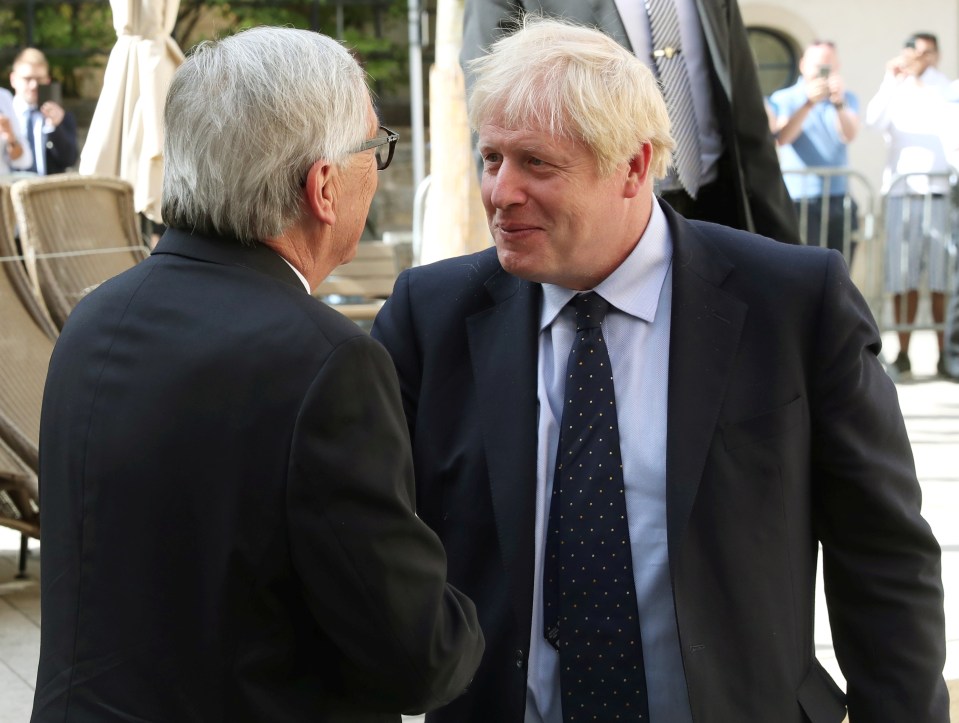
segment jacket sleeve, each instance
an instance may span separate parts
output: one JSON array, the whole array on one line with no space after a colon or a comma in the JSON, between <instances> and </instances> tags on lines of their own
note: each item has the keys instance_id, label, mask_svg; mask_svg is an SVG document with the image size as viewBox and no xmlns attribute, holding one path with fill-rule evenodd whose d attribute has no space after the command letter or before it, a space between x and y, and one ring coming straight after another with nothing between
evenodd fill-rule
<instances>
[{"instance_id":1,"label":"jacket sleeve","mask_svg":"<svg viewBox=\"0 0 959 723\"><path fill-rule=\"evenodd\" d=\"M306 599L319 625L344 655L343 677L349 689L383 712L421 712L443 705L464 691L480 661L485 644L472 601L446 583L446 556L438 537L415 515L413 472L408 433L400 402L396 374L387 352L365 334L339 346L324 364L306 396L296 427L291 458L288 511L293 562L304 582Z\"/></svg>"},{"instance_id":2,"label":"jacket sleeve","mask_svg":"<svg viewBox=\"0 0 959 723\"><path fill-rule=\"evenodd\" d=\"M66 112L62 121L51 133L46 134L48 167L64 170L76 163L78 155L77 142L76 120L72 113Z\"/></svg>"},{"instance_id":3,"label":"jacket sleeve","mask_svg":"<svg viewBox=\"0 0 959 723\"><path fill-rule=\"evenodd\" d=\"M878 359L879 337L868 307L850 282L840 257L832 253L824 287L813 397L814 524L822 546L825 591L835 650L847 684L847 703L851 722L907 721L943 723L948 720L948 694L942 675L945 658L945 639L940 547L920 512L921 496L913 459L895 388Z\"/></svg>"},{"instance_id":4,"label":"jacket sleeve","mask_svg":"<svg viewBox=\"0 0 959 723\"><path fill-rule=\"evenodd\" d=\"M735 140L743 186L754 232L782 242L800 244L798 223L793 205L784 184L773 137L769 129L755 62L738 4L735 0L727 0L730 98L732 133ZM720 0L705 0L712 3Z\"/></svg>"},{"instance_id":5,"label":"jacket sleeve","mask_svg":"<svg viewBox=\"0 0 959 723\"><path fill-rule=\"evenodd\" d=\"M867 126L883 132L890 126L890 113L896 89L902 82L887 72L884 77L877 92L869 102L867 106L865 120Z\"/></svg>"}]
</instances>

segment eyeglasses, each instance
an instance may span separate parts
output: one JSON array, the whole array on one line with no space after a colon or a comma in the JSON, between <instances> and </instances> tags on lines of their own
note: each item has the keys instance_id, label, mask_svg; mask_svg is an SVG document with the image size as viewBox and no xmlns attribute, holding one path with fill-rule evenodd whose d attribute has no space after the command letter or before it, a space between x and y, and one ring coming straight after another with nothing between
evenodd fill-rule
<instances>
[{"instance_id":1,"label":"eyeglasses","mask_svg":"<svg viewBox=\"0 0 959 723\"><path fill-rule=\"evenodd\" d=\"M375 149L375 157L378 171L385 170L390 164L394 154L396 144L399 138L399 134L392 130L384 126L380 126L377 136L364 142L354 153L357 153L371 149ZM387 150L381 147L387 145Z\"/></svg>"}]
</instances>

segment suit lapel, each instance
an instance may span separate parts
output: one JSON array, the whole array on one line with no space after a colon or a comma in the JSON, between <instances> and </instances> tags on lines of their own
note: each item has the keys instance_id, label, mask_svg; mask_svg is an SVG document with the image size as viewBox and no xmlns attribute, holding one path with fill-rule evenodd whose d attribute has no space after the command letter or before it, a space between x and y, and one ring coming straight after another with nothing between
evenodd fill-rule
<instances>
[{"instance_id":1,"label":"suit lapel","mask_svg":"<svg viewBox=\"0 0 959 723\"><path fill-rule=\"evenodd\" d=\"M729 32L727 16L727 0L718 1L714 0L696 0L696 5L714 70L724 93L727 103L732 99L732 84L730 68L729 47Z\"/></svg>"},{"instance_id":2,"label":"suit lapel","mask_svg":"<svg viewBox=\"0 0 959 723\"><path fill-rule=\"evenodd\" d=\"M734 360L748 308L746 304L722 290L723 280L734 270L731 262L699 231L663 203L674 242L673 272L673 300L670 339L667 439L667 513L668 547L674 565L702 476L706 458L714 437L719 413Z\"/></svg>"},{"instance_id":3,"label":"suit lapel","mask_svg":"<svg viewBox=\"0 0 959 723\"><path fill-rule=\"evenodd\" d=\"M519 625L529 627L533 594L537 429L537 376L539 287L500 271L487 282L487 288L496 305L467 319L469 344L490 481L494 515L501 549L510 582L513 602Z\"/></svg>"}]
</instances>

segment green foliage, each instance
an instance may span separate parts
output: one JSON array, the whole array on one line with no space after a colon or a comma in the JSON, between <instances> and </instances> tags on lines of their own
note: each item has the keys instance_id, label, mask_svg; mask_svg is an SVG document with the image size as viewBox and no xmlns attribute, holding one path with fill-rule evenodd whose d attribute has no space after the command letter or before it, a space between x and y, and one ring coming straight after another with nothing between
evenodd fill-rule
<instances>
[{"instance_id":1,"label":"green foliage","mask_svg":"<svg viewBox=\"0 0 959 723\"><path fill-rule=\"evenodd\" d=\"M217 25L228 34L259 25L278 25L318 30L333 37L339 37L358 54L372 79L372 84L378 95L388 95L405 82L407 71L407 56L405 27L407 0L322 0L287 2L280 0L182 0L172 36L186 52L203 39L203 20L212 10L223 20ZM15 53L27 43L28 4L34 12L33 44L45 52L50 63L52 76L63 83L66 95L75 94L74 68L101 63L116 41L109 0L39 0L11 2L0 1L0 55L7 68Z\"/></svg>"},{"instance_id":2,"label":"green foliage","mask_svg":"<svg viewBox=\"0 0 959 723\"><path fill-rule=\"evenodd\" d=\"M116 39L108 0L61 2L35 0L31 3L19 2L6 5L0 9L0 57L6 72L15 56L28 42L44 51L49 61L51 77L63 83L66 95L75 93L74 68L98 63L98 55L108 53ZM34 16L32 26L28 21L31 10ZM31 28L33 32L32 39L27 31Z\"/></svg>"},{"instance_id":3,"label":"green foliage","mask_svg":"<svg viewBox=\"0 0 959 723\"><path fill-rule=\"evenodd\" d=\"M195 31L204 12L214 8L232 21L222 36L260 25L276 25L318 30L332 37L339 37L356 52L371 77L374 89L380 94L388 93L404 82L407 71L407 45L389 39L386 31L398 28L403 31L405 27L407 0L344 0L339 12L335 0L321 0L317 2L279 2L267 3L260 0L192 0L182 2L174 37L186 52L200 40L208 39ZM399 34L405 39L405 31Z\"/></svg>"}]
</instances>

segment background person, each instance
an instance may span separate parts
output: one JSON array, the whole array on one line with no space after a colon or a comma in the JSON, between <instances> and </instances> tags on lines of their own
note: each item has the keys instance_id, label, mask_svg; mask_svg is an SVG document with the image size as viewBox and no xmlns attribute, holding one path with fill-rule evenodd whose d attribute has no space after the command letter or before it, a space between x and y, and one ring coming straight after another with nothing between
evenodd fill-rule
<instances>
[{"instance_id":1,"label":"background person","mask_svg":"<svg viewBox=\"0 0 959 723\"><path fill-rule=\"evenodd\" d=\"M845 168L849 165L847 145L855 139L859 129L858 100L854 94L848 91L840 73L839 55L831 41L815 41L805 49L799 65L800 75L795 84L775 92L769 97L776 116L775 132L786 186L796 206L797 217L802 219L801 207L805 198L806 210L806 227L801 229L808 244L826 245L845 254L849 261L852 257L852 247L846 241L846 214L844 200L848 193L848 180L844 175L828 176L826 244L822 243L822 219L824 195L824 176L788 172L814 167ZM851 232L858 228L858 208L850 197L849 222Z\"/></svg>"},{"instance_id":2,"label":"background person","mask_svg":"<svg viewBox=\"0 0 959 723\"><path fill-rule=\"evenodd\" d=\"M310 296L329 271L352 258L377 184L377 170L387 165L395 143L379 129L363 71L342 45L321 34L285 28L257 28L196 49L176 72L167 98L162 215L170 227L149 259L95 289L76 306L60 336L50 363L41 422L42 628L33 722L74 720L399 722L400 711L421 711L451 700L467 686L482 655L483 640L471 601L446 584L446 559L436 535L414 514L412 465L395 372L385 351L349 320Z\"/></svg>"},{"instance_id":3,"label":"background person","mask_svg":"<svg viewBox=\"0 0 959 723\"><path fill-rule=\"evenodd\" d=\"M918 291L923 271L930 294L932 318L938 324L944 323L948 268L947 236L949 205L949 167L944 139L950 132L945 127L950 80L936 67L939 55L936 36L929 33L917 33L909 37L902 52L889 61L880 88L867 105L866 124L882 132L887 143L888 155L883 178L883 191L886 195L886 243L885 284L887 292L892 293L895 324L913 325L918 311ZM899 331L899 352L891 368L900 378L911 374L911 362L908 355L911 332ZM937 332L940 354L936 373L947 377L943 333Z\"/></svg>"},{"instance_id":4,"label":"background person","mask_svg":"<svg viewBox=\"0 0 959 723\"><path fill-rule=\"evenodd\" d=\"M13 107L23 137L30 146L34 160L27 170L43 175L62 173L75 163L78 156L76 120L72 113L53 100L40 101L40 87L50 85L49 65L43 53L35 48L26 48L17 55L13 62L10 82L14 92Z\"/></svg>"},{"instance_id":5,"label":"background person","mask_svg":"<svg viewBox=\"0 0 959 723\"><path fill-rule=\"evenodd\" d=\"M781 244L715 224L688 221L654 198L654 178L664 173L672 146L664 102L647 67L601 32L550 20L530 21L475 62L469 115L484 159L482 193L496 249L404 271L374 324L373 335L387 345L397 369L414 450L419 514L439 533L449 556L450 580L475 599L488 650L466 695L428 717L428 721L527 723L615 719L591 702L631 704L620 720L635 720L647 704L649 721L689 722L843 720L947 721L949 697L942 676L945 642L939 547L919 512L919 487L894 386L879 361L880 334L839 253L827 249ZM813 633L817 549L821 542L829 620L847 688L844 695L816 660ZM626 635L601 636L607 616L626 627L638 609L640 642L611 659L628 663L571 705L567 674L590 676L578 661L606 673L611 661L597 657ZM551 617L555 605L572 620L569 599L588 614L625 581L621 608L572 627ZM599 326L570 307L594 303L598 297L610 306ZM587 342L612 368L612 382L594 381L610 373L578 353ZM614 696L620 680L641 666L646 681ZM574 353L596 375L580 387ZM613 510L584 530L578 520ZM579 408L593 430L579 428ZM612 486L621 468L622 492Z\"/></svg>"},{"instance_id":6,"label":"background person","mask_svg":"<svg viewBox=\"0 0 959 723\"><path fill-rule=\"evenodd\" d=\"M737 2L714 0L668 0L674 5L681 38L679 50L668 61L684 65L695 116L695 132L677 141L681 152L683 144L696 139L700 150L700 185L692 198L673 173L658 182L659 195L681 214L755 232L784 242L799 243L797 221L783 181L774 144L770 136L755 63ZM504 30L515 26L519 17L526 11L540 12L603 30L648 65L655 67L653 52L669 52L653 43L647 10L643 0L471 0L465 4L462 58L468 74L468 62L483 55ZM716 42L707 42L706 35Z\"/></svg>"},{"instance_id":7,"label":"background person","mask_svg":"<svg viewBox=\"0 0 959 723\"><path fill-rule=\"evenodd\" d=\"M9 91L0 88L0 145L0 176L15 170L27 170L32 162L32 153L22 140L21 133L15 120L15 113L13 107L13 98Z\"/></svg>"}]
</instances>

